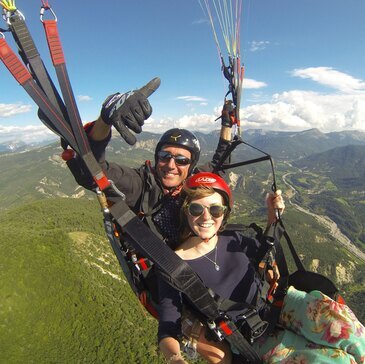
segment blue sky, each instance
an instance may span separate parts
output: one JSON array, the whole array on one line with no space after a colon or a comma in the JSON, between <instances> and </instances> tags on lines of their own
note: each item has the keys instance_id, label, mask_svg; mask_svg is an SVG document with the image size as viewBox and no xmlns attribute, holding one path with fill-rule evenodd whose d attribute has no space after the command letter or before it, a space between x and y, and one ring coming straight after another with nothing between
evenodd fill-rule
<instances>
[{"instance_id":1,"label":"blue sky","mask_svg":"<svg viewBox=\"0 0 365 364\"><path fill-rule=\"evenodd\" d=\"M114 0L104 3L97 1L48 0L57 16L69 73L83 120L88 121L97 118L102 101L110 94L140 87L157 75L163 83L150 100L154 110L152 117L146 122L145 130L161 132L175 126L208 132L220 127L215 121L228 86L220 71L220 64L210 25L197 0ZM365 45L363 39L365 32L365 2L361 0L244 0L241 24L241 55L246 67L241 109L242 129L260 128L270 130L303 130L316 127L324 132L356 129L365 131ZM36 107L25 92L1 64L0 87L0 141L21 138L25 140L42 139L47 133L36 117ZM16 6L22 11L47 67L52 71L42 27L39 18L40 0L16 0ZM13 46L11 35L7 33L5 38ZM3 21L0 27L6 27Z\"/></svg>"}]
</instances>

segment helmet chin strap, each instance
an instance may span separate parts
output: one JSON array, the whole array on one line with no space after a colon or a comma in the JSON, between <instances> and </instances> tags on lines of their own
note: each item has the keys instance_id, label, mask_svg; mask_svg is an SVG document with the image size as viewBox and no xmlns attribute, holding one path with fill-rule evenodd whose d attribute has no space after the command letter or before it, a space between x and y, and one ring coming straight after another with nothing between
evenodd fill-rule
<instances>
[{"instance_id":1,"label":"helmet chin strap","mask_svg":"<svg viewBox=\"0 0 365 364\"><path fill-rule=\"evenodd\" d=\"M183 186L183 183L182 183L177 186L169 187L165 187L161 182L162 189L163 187L164 194L168 194L173 196L179 194Z\"/></svg>"}]
</instances>

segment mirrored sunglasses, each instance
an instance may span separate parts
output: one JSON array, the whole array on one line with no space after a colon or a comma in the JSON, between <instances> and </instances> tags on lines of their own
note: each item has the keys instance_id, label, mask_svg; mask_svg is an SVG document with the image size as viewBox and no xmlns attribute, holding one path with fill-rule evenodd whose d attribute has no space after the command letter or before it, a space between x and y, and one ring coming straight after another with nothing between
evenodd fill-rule
<instances>
[{"instance_id":1,"label":"mirrored sunglasses","mask_svg":"<svg viewBox=\"0 0 365 364\"><path fill-rule=\"evenodd\" d=\"M165 151L159 151L157 155L159 160L165 163L168 163L173 158L176 164L176 165L185 166L190 164L192 160L182 155L174 155L169 152Z\"/></svg>"},{"instance_id":2,"label":"mirrored sunglasses","mask_svg":"<svg viewBox=\"0 0 365 364\"><path fill-rule=\"evenodd\" d=\"M188 206L188 211L190 215L194 217L198 217L202 215L204 211L204 209L208 209L208 210L210 214L213 218L217 218L221 217L224 213L227 207L223 205L215 204L216 205L205 206L201 204L197 203L190 203Z\"/></svg>"}]
</instances>

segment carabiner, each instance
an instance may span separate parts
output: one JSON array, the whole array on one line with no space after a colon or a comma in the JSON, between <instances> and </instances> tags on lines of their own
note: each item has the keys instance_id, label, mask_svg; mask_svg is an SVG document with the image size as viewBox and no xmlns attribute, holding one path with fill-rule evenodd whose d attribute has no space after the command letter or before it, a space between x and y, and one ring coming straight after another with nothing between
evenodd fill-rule
<instances>
[{"instance_id":1,"label":"carabiner","mask_svg":"<svg viewBox=\"0 0 365 364\"><path fill-rule=\"evenodd\" d=\"M24 20L25 20L25 16L18 10L17 9L13 11L14 10L7 10L4 8L3 7L3 12L2 16L5 22L10 26L11 24L10 18L15 15L17 15Z\"/></svg>"},{"instance_id":2,"label":"carabiner","mask_svg":"<svg viewBox=\"0 0 365 364\"><path fill-rule=\"evenodd\" d=\"M57 17L55 13L51 7L49 6L48 1L46 3L42 0L43 5L42 6L40 12L40 20L43 24L43 20L44 14L46 10L50 11L53 17L55 22L57 22Z\"/></svg>"}]
</instances>

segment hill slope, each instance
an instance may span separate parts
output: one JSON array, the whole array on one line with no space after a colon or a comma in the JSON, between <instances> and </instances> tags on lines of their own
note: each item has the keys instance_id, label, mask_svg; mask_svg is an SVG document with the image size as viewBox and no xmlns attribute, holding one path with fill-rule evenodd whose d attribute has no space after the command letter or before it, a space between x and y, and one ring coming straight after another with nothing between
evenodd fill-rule
<instances>
[{"instance_id":1,"label":"hill slope","mask_svg":"<svg viewBox=\"0 0 365 364\"><path fill-rule=\"evenodd\" d=\"M300 169L291 177L291 181L300 191L300 195L305 203L314 211L329 216L353 242L365 248L365 149L363 146L351 145L342 147L338 147L322 153L318 153L294 162L293 165Z\"/></svg>"},{"instance_id":2,"label":"hill slope","mask_svg":"<svg viewBox=\"0 0 365 364\"><path fill-rule=\"evenodd\" d=\"M61 199L52 199L23 206L0 215L0 279L2 286L0 293L0 337L1 363L74 363L78 362L139 363L161 363L156 352L156 321L148 316L122 278L121 270L105 238L97 203L85 200Z\"/></svg>"},{"instance_id":3,"label":"hill slope","mask_svg":"<svg viewBox=\"0 0 365 364\"><path fill-rule=\"evenodd\" d=\"M297 167L314 172L319 172L328 175L336 186L339 188L365 190L365 147L357 145L349 145L341 147L337 147L321 153L317 153L294 162Z\"/></svg>"},{"instance_id":4,"label":"hill slope","mask_svg":"<svg viewBox=\"0 0 365 364\"><path fill-rule=\"evenodd\" d=\"M136 299L122 279L121 272L105 238L98 206L91 193L87 193L78 187L60 159L61 148L54 144L49 146L22 153L0 155L0 168L3 173L0 182L0 281L6 284L0 292L0 350L6 363L33 362L39 363L70 362L157 363L159 358L156 353L156 322L143 314ZM291 159L278 163L277 173L281 177L290 171L292 183L297 190L296 200L303 206L316 212L341 218L345 232L357 237L358 244L365 240L361 234L365 225L365 214L353 213L359 210L364 197L353 193L362 189L347 188L331 178L339 177L337 166L341 153L331 151L297 162L304 164L290 167ZM283 218L305 266L330 277L346 291L345 297L360 319L365 323L365 309L363 305L365 268L363 264L342 247L314 218L304 214L288 205ZM259 165L236 169L232 178L235 182L235 222L264 222L265 210L263 203L265 194L271 187L270 171L266 162ZM305 149L315 154L324 137L313 130L302 134L275 133L272 137L258 131L250 133L253 140L284 157L302 138L301 147L292 156L303 156L304 141L311 140L311 148ZM123 161L130 165L137 165L148 159L153 159L153 151L158 135L142 132L143 136L134 148L128 147L118 138L113 139L108 152L112 160ZM203 159L208 159L218 135L202 135ZM354 169L342 169L342 178L349 177ZM247 159L248 153L242 151L237 154L237 159ZM329 169L316 169L319 158ZM361 181L362 168L358 167L355 176ZM359 201L357 210L350 205L353 201ZM329 148L336 138L331 136L331 142L322 147ZM352 134L346 140L355 140ZM279 146L285 142L285 149ZM77 198L60 198L56 196Z\"/></svg>"}]
</instances>

